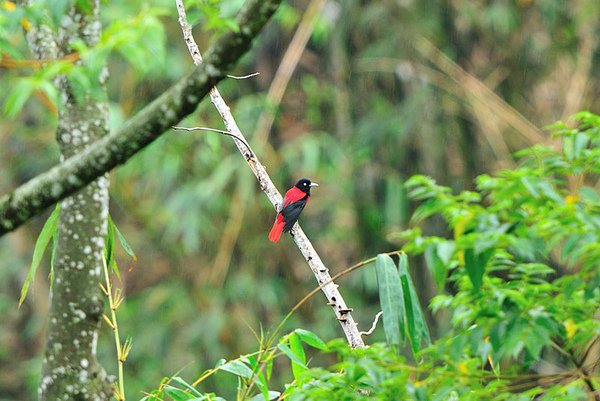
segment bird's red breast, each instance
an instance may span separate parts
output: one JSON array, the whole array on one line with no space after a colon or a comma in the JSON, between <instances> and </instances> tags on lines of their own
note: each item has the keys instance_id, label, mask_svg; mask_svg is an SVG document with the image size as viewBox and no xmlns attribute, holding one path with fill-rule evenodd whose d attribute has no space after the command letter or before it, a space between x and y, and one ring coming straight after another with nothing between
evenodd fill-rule
<instances>
[{"instance_id":1,"label":"bird's red breast","mask_svg":"<svg viewBox=\"0 0 600 401\"><path fill-rule=\"evenodd\" d=\"M310 188L318 185L305 178L298 181L293 187L286 192L281 206L279 207L275 222L269 234L269 239L274 242L278 242L282 233L290 231L310 198Z\"/></svg>"},{"instance_id":2,"label":"bird's red breast","mask_svg":"<svg viewBox=\"0 0 600 401\"><path fill-rule=\"evenodd\" d=\"M296 202L304 198L307 194L298 188L294 186L289 190L286 193L284 197L284 202L280 209L282 209L288 205L288 204Z\"/></svg>"}]
</instances>

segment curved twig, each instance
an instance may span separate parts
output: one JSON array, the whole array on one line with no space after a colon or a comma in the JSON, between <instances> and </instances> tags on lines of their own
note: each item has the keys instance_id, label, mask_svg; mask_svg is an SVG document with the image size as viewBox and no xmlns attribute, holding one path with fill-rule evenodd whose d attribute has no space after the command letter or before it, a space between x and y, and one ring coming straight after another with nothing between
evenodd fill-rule
<instances>
[{"instance_id":1,"label":"curved twig","mask_svg":"<svg viewBox=\"0 0 600 401\"><path fill-rule=\"evenodd\" d=\"M254 73L249 74L242 76L229 75L225 75L229 78L238 80L242 80L254 77L260 75L260 72L256 72Z\"/></svg>"},{"instance_id":2,"label":"curved twig","mask_svg":"<svg viewBox=\"0 0 600 401\"><path fill-rule=\"evenodd\" d=\"M242 138L238 137L234 134L228 131L207 127L186 127L174 126L171 128L175 130L190 131L205 131L219 133L224 135L229 136L238 140L244 144L249 152L253 154L252 150L246 141Z\"/></svg>"}]
</instances>

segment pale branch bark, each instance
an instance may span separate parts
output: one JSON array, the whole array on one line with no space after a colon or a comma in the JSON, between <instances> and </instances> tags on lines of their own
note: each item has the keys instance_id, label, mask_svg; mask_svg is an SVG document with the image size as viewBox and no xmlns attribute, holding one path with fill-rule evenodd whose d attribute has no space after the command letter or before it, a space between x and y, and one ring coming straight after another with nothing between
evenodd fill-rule
<instances>
[{"instance_id":1,"label":"pale branch bark","mask_svg":"<svg viewBox=\"0 0 600 401\"><path fill-rule=\"evenodd\" d=\"M53 204L80 189L118 165L122 164L183 118L193 112L202 98L222 79L237 60L250 48L252 40L256 37L277 8L281 0L248 0L241 9L236 19L240 31L226 33L211 46L206 55L205 63L195 68L159 97L127 121L121 128L97 141L82 152L69 158L62 163L35 177L12 192L0 197L0 236L15 229Z\"/></svg>"},{"instance_id":2,"label":"pale branch bark","mask_svg":"<svg viewBox=\"0 0 600 401\"><path fill-rule=\"evenodd\" d=\"M297 222L292 229L291 233L297 246L306 260L327 300L329 305L333 308L335 315L341 326L351 347L357 348L366 347L356 324L343 298L338 290L338 286L334 283L327 268L323 263L306 235ZM260 188L267 196L277 211L283 200L281 195L270 178L265 168L259 161L255 153L250 148L247 141L238 126L228 106L216 88L212 88L210 92L211 100L224 122L227 132L231 134L238 149L243 156L259 182ZM193 38L191 28L187 22L183 0L176 0L180 23L186 43L196 65L200 66L203 62L200 52Z\"/></svg>"}]
</instances>

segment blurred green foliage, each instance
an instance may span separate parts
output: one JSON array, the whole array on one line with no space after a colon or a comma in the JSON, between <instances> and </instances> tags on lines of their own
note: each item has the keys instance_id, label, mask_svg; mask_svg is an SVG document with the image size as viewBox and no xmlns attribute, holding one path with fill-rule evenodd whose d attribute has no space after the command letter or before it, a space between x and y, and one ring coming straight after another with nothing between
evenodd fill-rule
<instances>
[{"instance_id":1,"label":"blurred green foliage","mask_svg":"<svg viewBox=\"0 0 600 401\"><path fill-rule=\"evenodd\" d=\"M303 175L321 183L301 221L328 267L335 272L358 261L401 246L400 231L409 228L412 209L408 194L420 187L430 203L417 210L417 219L435 215L412 232L413 252L425 254L411 262L413 281L423 306L443 287L455 294L434 297L434 313L426 315L434 340L443 337L455 322L466 330L453 341L436 343L436 353L455 355L465 348L464 368L475 375L484 362L480 355L490 355L494 363L505 357L525 358L529 364L545 352L551 336L585 332L594 281L560 278L587 265L590 280L594 277L595 238L585 224L594 226L596 182L580 186L565 179L591 167L590 140L570 133L570 122L564 128L565 152L540 166L535 162L553 155L551 148L532 146L549 137L534 128L584 109L598 111L598 18L600 5L597 1L392 1L328 1L278 108L264 99L307 2L286 2L234 75L260 71L259 78L225 81L219 86L239 124L281 190ZM138 266L121 272L127 300L120 310L120 330L135 340L126 366L128 399L138 399L165 376L179 375L191 381L221 358L232 359L257 347L250 329L272 328L315 283L296 249L286 240L275 247L265 239L274 213L228 138L211 133L169 132L111 175L111 215L138 257ZM67 72L82 90L93 89L85 72L67 60L40 65L33 63L21 28L49 14L54 27L70 1L51 1L27 11L0 1L1 103L4 118L0 119L0 193L5 193L59 161L54 136L57 99L50 84L56 75ZM100 2L104 33L99 44L88 49L75 42L72 48L92 66L108 64L111 125L117 127L168 87L192 65L178 25L175 3L168 1L136 2ZM0 241L0 317L0 399L33 399L39 375L48 282L37 278L23 307L15 309L37 238L47 214ZM227 22L241 4L240 0L185 2L201 50L225 30L236 28ZM364 268L339 283L362 328L367 328L380 307L375 271ZM291 318L285 328L305 327L327 340L341 335L322 299L316 297ZM180 125L223 127L211 105L206 102ZM235 393L236 379L223 374L208 378L205 388L229 399ZM480 174L516 165L511 153L529 146L530 164L493 177ZM109 371L115 364L109 329L101 334L98 354ZM261 114L276 111L276 121L265 144L254 131ZM374 347L373 374L382 374L380 360L390 367L404 359ZM454 377L463 370L458 356L453 362L437 368ZM418 43L424 38L451 59L451 65ZM551 319L535 308L543 301L559 307ZM434 381L441 399L451 399L454 390ZM413 179L410 189L403 185L412 174L424 174L437 180ZM469 324L482 315L486 319L481 329L469 331ZM549 292L545 285L558 279L563 294ZM330 373L332 387L341 388L346 379ZM522 296L520 282L539 283ZM540 334L521 344L518 339L536 329ZM314 361L328 367L329 356L314 355ZM527 194L526 206L518 217L522 199L513 194ZM116 255L120 266L128 266L126 253ZM293 378L282 373L274 389ZM405 387L415 398L425 389ZM368 342L385 339L382 328ZM481 85L497 94L498 99L487 96ZM534 225L514 223L522 216ZM502 346L509 337L514 347ZM559 256L552 252L563 243ZM460 241L448 234L461 233Z\"/></svg>"},{"instance_id":2,"label":"blurred green foliage","mask_svg":"<svg viewBox=\"0 0 600 401\"><path fill-rule=\"evenodd\" d=\"M598 374L600 323L596 315L600 307L600 270L598 266L600 193L585 183L597 181L600 170L600 116L585 112L573 116L579 126L570 129L562 121L552 126L554 135L561 143L559 151L550 146L539 145L520 151L521 163L517 168L478 177L476 191L464 191L454 196L451 189L437 184L429 177L415 176L408 180L409 196L422 202L413 214L413 222L420 224L436 215L441 215L451 230L450 238L422 234L419 227L398 234L407 241L404 249L413 256L426 253L426 264L436 279L439 293L431 302L433 312L450 312L451 327L432 344L408 272L407 255L401 252L398 272L390 256L381 253L375 262L387 344L375 344L368 348L351 350L342 339L326 345L313 333L298 330L282 337L277 347L290 361L294 379L285 389L283 397L293 400L349 400L360 399L429 401L434 400L580 400L593 399L600 383ZM275 354L261 338L259 351L226 363L221 361L210 373L227 366L225 370L239 377L238 399L274 400L279 393L269 393L268 380L279 375L281 368L271 374ZM302 342L324 352L335 352L336 362L323 368L308 362ZM415 362L409 362L396 351L401 337L410 339ZM147 400L163 400L169 385L154 392ZM251 399L249 391L255 383L261 390ZM428 341L421 347L420 335ZM188 392L182 400L193 399Z\"/></svg>"}]
</instances>

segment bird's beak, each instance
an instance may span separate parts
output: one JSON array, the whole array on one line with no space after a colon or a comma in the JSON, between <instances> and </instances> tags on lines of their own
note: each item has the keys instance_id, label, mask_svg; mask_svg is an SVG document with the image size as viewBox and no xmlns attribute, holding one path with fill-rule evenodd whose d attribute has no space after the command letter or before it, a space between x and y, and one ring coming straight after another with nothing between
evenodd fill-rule
<instances>
[{"instance_id":1,"label":"bird's beak","mask_svg":"<svg viewBox=\"0 0 600 401\"><path fill-rule=\"evenodd\" d=\"M310 187L318 187L319 185L318 184L313 182L313 183L310 184Z\"/></svg>"}]
</instances>

